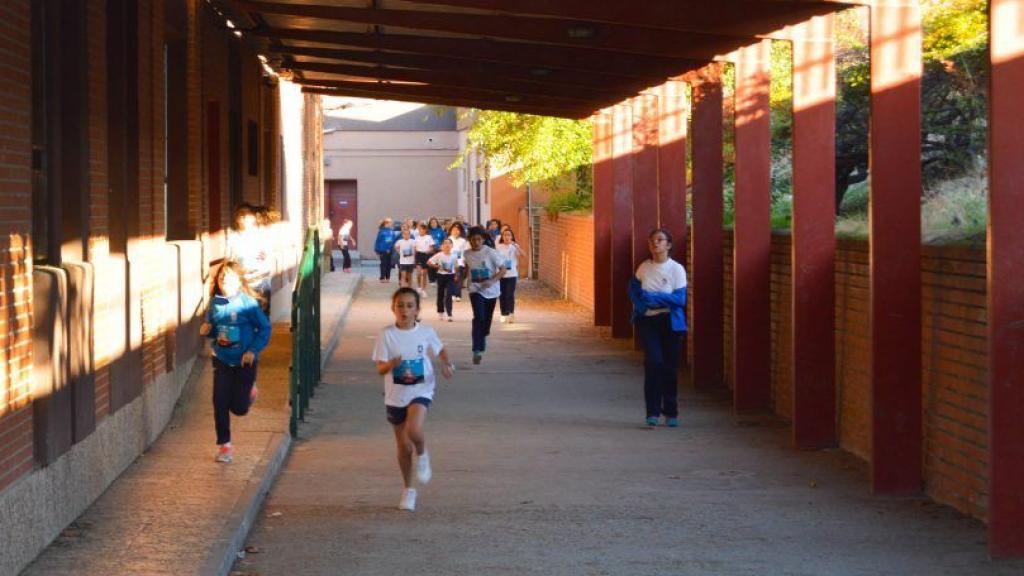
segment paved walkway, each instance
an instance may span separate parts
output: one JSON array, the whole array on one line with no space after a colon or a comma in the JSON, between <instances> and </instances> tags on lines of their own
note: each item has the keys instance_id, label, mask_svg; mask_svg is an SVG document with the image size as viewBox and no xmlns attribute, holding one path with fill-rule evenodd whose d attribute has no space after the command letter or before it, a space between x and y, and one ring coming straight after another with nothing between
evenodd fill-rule
<instances>
[{"instance_id":1,"label":"paved walkway","mask_svg":"<svg viewBox=\"0 0 1024 576\"><path fill-rule=\"evenodd\" d=\"M22 573L31 576L65 574L107 576L126 574L139 575L207 575L226 574L289 448L287 394L291 339L288 323L275 325L271 344L261 357L258 403L244 419L233 418L234 462L228 466L213 462L215 451L211 397L212 373L207 356L199 360L200 371L194 373L166 430L148 451L138 458L81 517ZM322 339L325 347L335 333L358 285L358 276L336 273L325 276Z\"/></svg>"},{"instance_id":2,"label":"paved walkway","mask_svg":"<svg viewBox=\"0 0 1024 576\"><path fill-rule=\"evenodd\" d=\"M987 560L983 525L923 499L889 499L870 496L865 471L858 461L840 452L801 452L790 449L787 428L771 420L735 421L725 400L684 393L682 427L649 429L642 427L641 364L630 343L602 339L576 307L553 300L539 287L523 285L516 325L495 324L483 365L470 365L468 301L457 305L455 324L438 324L429 305L423 315L453 352L459 368L452 382L442 382L426 426L435 480L421 491L415 514L396 510L401 487L389 424L385 423L380 380L369 359L375 333L390 321L389 296L395 285L382 285L369 276L346 322L340 345L330 357L311 421L304 427L248 541L250 553L234 565L235 575L497 575L630 575L682 574L1017 575L1024 573L1024 563L992 563Z\"/></svg>"}]
</instances>

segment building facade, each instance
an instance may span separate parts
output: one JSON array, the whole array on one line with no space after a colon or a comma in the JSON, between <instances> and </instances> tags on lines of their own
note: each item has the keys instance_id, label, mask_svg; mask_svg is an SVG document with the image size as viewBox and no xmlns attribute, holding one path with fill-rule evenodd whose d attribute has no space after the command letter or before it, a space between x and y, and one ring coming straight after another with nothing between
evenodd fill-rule
<instances>
[{"instance_id":1,"label":"building facade","mask_svg":"<svg viewBox=\"0 0 1024 576\"><path fill-rule=\"evenodd\" d=\"M256 44L212 3L201 0L91 0L69 3L52 0L13 0L0 7L6 89L0 93L0 245L3 256L0 289L0 353L4 367L0 381L0 573L16 572L76 517L161 433L199 356L198 320L204 309L209 270L223 259L232 208L243 202L266 206L282 214L273 247L275 302L282 312L306 229L322 219L319 97L305 93L267 68Z\"/></svg>"}]
</instances>

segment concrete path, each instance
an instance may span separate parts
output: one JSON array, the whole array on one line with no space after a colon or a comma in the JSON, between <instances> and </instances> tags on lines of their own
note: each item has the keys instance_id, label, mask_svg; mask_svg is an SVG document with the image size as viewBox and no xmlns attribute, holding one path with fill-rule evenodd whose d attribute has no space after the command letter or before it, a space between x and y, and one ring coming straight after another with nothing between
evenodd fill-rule
<instances>
[{"instance_id":1,"label":"concrete path","mask_svg":"<svg viewBox=\"0 0 1024 576\"><path fill-rule=\"evenodd\" d=\"M771 420L735 421L725 400L685 393L682 428L643 428L640 357L625 343L602 339L576 307L553 300L538 286L523 285L516 325L495 324L483 365L470 365L468 301L456 305L456 322L439 324L430 305L422 314L452 350L459 368L452 382L442 382L426 426L435 479L421 490L416 513L397 511L401 487L390 428L384 419L381 382L369 359L375 333L390 321L389 296L396 284L382 285L369 276L346 322L341 343L329 361L310 423L304 427L249 539L249 554L234 566L235 575L461 575L534 574L538 575L779 574L1020 575L1024 564L988 562L983 525L923 499L886 499L870 496L863 466L842 452L807 453L790 450L786 427Z\"/></svg>"},{"instance_id":2,"label":"concrete path","mask_svg":"<svg viewBox=\"0 0 1024 576\"><path fill-rule=\"evenodd\" d=\"M26 576L66 574L83 575L226 575L238 552L290 446L287 399L291 338L288 324L275 324L271 344L261 357L259 379L260 399L248 416L232 419L234 462L227 466L213 461L216 450L212 410L212 371L208 357L201 358L168 426L160 438L119 477L106 492L23 572ZM325 346L336 332L358 286L358 276L336 273L325 276L322 337Z\"/></svg>"}]
</instances>

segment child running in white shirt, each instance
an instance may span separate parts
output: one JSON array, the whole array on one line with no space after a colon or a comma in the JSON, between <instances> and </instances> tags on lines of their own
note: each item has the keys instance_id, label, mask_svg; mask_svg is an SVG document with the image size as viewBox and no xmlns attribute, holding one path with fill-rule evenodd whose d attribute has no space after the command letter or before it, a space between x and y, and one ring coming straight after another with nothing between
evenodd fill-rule
<instances>
[{"instance_id":1,"label":"child running in white shirt","mask_svg":"<svg viewBox=\"0 0 1024 576\"><path fill-rule=\"evenodd\" d=\"M502 229L496 249L501 256L507 271L500 281L501 294L499 298L500 312L500 322L514 323L515 303L515 294L518 276L518 260L524 254L516 242L512 229L506 226Z\"/></svg>"},{"instance_id":2,"label":"child running in white shirt","mask_svg":"<svg viewBox=\"0 0 1024 576\"><path fill-rule=\"evenodd\" d=\"M499 281L506 273L503 260L496 250L483 244L488 233L481 227L473 227L469 233L470 250L465 253L464 258L470 277L469 290L473 313L472 336L473 364L479 364L486 349L486 338L489 334L493 318L494 309L501 292Z\"/></svg>"},{"instance_id":3,"label":"child running in white shirt","mask_svg":"<svg viewBox=\"0 0 1024 576\"><path fill-rule=\"evenodd\" d=\"M443 319L446 311L448 322L453 322L452 314L453 306L452 302L458 262L458 258L452 253L452 242L451 238L445 238L441 245L441 251L433 255L428 261L428 265L436 271L437 296L436 305L439 320Z\"/></svg>"},{"instance_id":4,"label":"child running in white shirt","mask_svg":"<svg viewBox=\"0 0 1024 576\"><path fill-rule=\"evenodd\" d=\"M402 287L393 294L391 307L396 321L381 331L377 338L372 357L376 364L377 372L384 377L385 401L387 419L392 425L397 447L398 461L402 475L404 487L399 505L400 510L415 511L417 493L412 483L413 455L416 455L415 473L420 484L428 484L432 475L429 456L425 446L424 426L428 409L432 402L435 391L435 377L430 355L442 362L441 374L450 379L454 370L454 364L450 362L447 352L434 329L419 323L420 299L419 293L409 287Z\"/></svg>"},{"instance_id":5,"label":"child running in white shirt","mask_svg":"<svg viewBox=\"0 0 1024 576\"><path fill-rule=\"evenodd\" d=\"M399 255L399 283L400 287L412 287L412 275L415 268L415 248L416 242L411 236L411 228L406 224L401 225L401 238L394 243L394 251Z\"/></svg>"},{"instance_id":6,"label":"child running in white shirt","mask_svg":"<svg viewBox=\"0 0 1024 576\"><path fill-rule=\"evenodd\" d=\"M421 222L418 226L419 233L415 240L415 269L417 280L417 290L423 298L427 295L428 275L427 273L428 269L427 263L435 249L434 240L425 223Z\"/></svg>"}]
</instances>

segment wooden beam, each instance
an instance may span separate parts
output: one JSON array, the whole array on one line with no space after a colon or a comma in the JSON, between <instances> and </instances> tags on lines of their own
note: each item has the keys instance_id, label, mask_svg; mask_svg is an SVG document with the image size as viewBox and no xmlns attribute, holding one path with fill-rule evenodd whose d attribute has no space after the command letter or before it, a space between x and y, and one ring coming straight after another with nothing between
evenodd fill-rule
<instances>
[{"instance_id":1,"label":"wooden beam","mask_svg":"<svg viewBox=\"0 0 1024 576\"><path fill-rule=\"evenodd\" d=\"M620 76L598 72L535 67L446 56L434 56L363 49L359 50L315 47L300 47L283 45L270 47L271 52L299 56L304 56L386 66L395 66L445 72L469 72L505 79L589 87L604 89L613 85L634 87L639 90L647 86L648 81L640 78Z\"/></svg>"},{"instance_id":2,"label":"wooden beam","mask_svg":"<svg viewBox=\"0 0 1024 576\"><path fill-rule=\"evenodd\" d=\"M430 37L407 34L373 34L287 28L259 28L252 31L253 35L278 39L367 48L439 56L454 57L489 62L499 62L534 67L600 72L612 75L649 79L680 75L698 69L708 63L711 59L678 58L607 51L597 53L590 49L482 39Z\"/></svg>"},{"instance_id":3,"label":"wooden beam","mask_svg":"<svg viewBox=\"0 0 1024 576\"><path fill-rule=\"evenodd\" d=\"M356 90L364 92L386 92L390 94L399 94L414 97L427 96L484 102L505 102L511 104L525 104L542 107L547 109L568 111L593 110L594 103L585 101L571 101L549 98L542 95L531 95L509 94L477 89L448 87L425 84L421 85L366 82L317 78L306 78L295 81L304 86L349 90Z\"/></svg>"},{"instance_id":4,"label":"wooden beam","mask_svg":"<svg viewBox=\"0 0 1024 576\"><path fill-rule=\"evenodd\" d=\"M320 5L306 5L236 0L235 4L242 9L253 13L282 15L420 30L462 34L599 50L613 50L631 53L705 59L734 49L752 40L750 36L713 34L701 32L682 33L675 31L616 24L569 22L553 18L404 10L390 10Z\"/></svg>"},{"instance_id":5,"label":"wooden beam","mask_svg":"<svg viewBox=\"0 0 1024 576\"><path fill-rule=\"evenodd\" d=\"M554 2L547 0L407 0L415 4L441 5L490 10L521 16L542 16L554 18L682 31L711 32L726 35L750 36L769 33L786 25L796 23L811 17L843 9L845 5L832 2L804 1L720 0L714 3L703 0L645 0L641 2L596 2L592 0L561 0Z\"/></svg>"},{"instance_id":6,"label":"wooden beam","mask_svg":"<svg viewBox=\"0 0 1024 576\"><path fill-rule=\"evenodd\" d=\"M413 95L382 90L362 90L343 88L323 88L306 86L301 89L306 93L336 96L347 96L374 99L402 101L436 105L505 111L543 116L550 116L577 119L587 118L591 112L566 109L554 109L519 103L511 103L498 100L486 101L445 97L417 94Z\"/></svg>"},{"instance_id":7,"label":"wooden beam","mask_svg":"<svg viewBox=\"0 0 1024 576\"><path fill-rule=\"evenodd\" d=\"M623 98L623 92L590 89L584 90L571 86L496 79L483 74L434 71L310 62L302 62L283 63L282 67L295 70L334 74L372 79L422 83L457 88L469 88L505 94L531 94L553 98L559 98L576 102L583 101L596 102L606 105L611 104Z\"/></svg>"}]
</instances>

